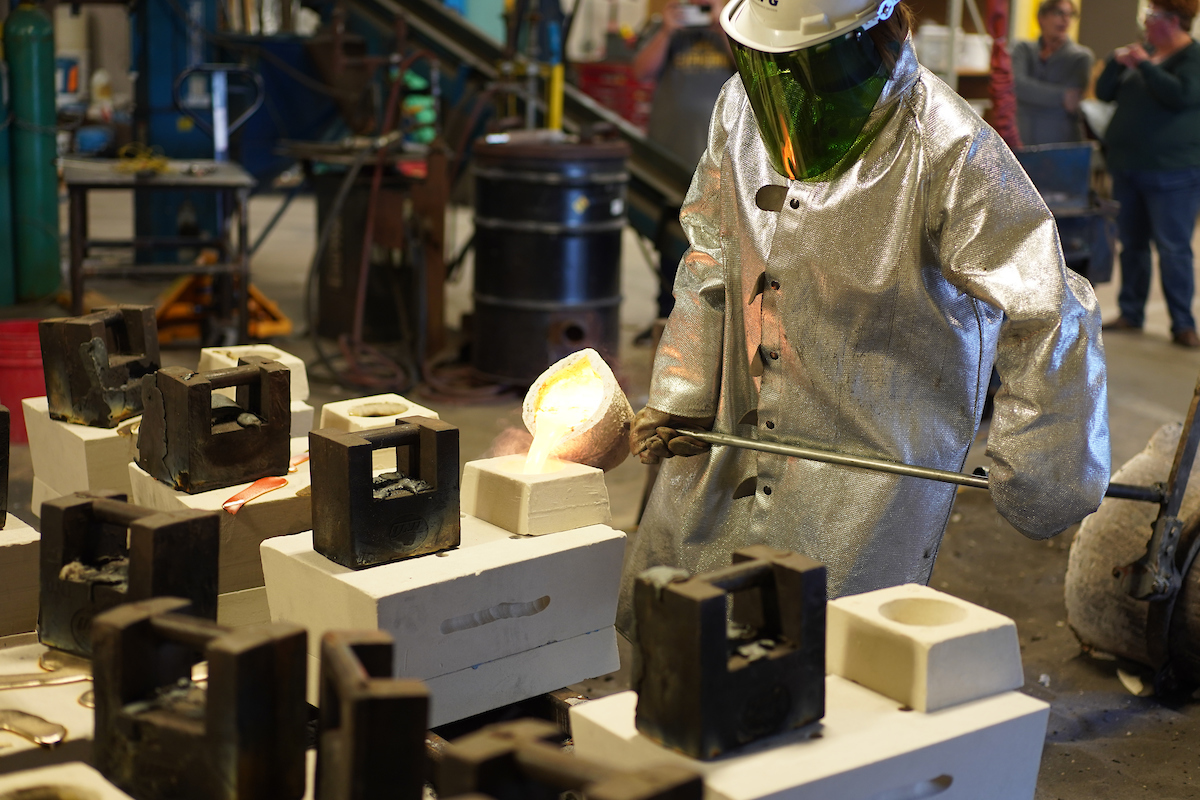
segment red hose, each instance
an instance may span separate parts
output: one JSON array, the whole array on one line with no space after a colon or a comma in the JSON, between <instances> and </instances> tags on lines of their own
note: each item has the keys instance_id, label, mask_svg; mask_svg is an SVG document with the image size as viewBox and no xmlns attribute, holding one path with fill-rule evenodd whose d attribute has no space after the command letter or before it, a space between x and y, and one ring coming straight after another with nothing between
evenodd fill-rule
<instances>
[{"instance_id":1,"label":"red hose","mask_svg":"<svg viewBox=\"0 0 1200 800\"><path fill-rule=\"evenodd\" d=\"M1009 0L987 0L986 14L989 33L993 40L991 59L991 74L989 94L992 104L989 122L1011 148L1019 148L1021 144L1017 121L1016 98L1010 57L1007 45L1010 13Z\"/></svg>"}]
</instances>

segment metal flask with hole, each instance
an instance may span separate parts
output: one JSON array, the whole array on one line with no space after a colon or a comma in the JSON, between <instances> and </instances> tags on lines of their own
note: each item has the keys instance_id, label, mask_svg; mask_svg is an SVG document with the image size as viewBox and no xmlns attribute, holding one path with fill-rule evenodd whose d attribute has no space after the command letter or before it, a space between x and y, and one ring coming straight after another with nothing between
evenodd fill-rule
<instances>
[{"instance_id":1,"label":"metal flask with hole","mask_svg":"<svg viewBox=\"0 0 1200 800\"><path fill-rule=\"evenodd\" d=\"M622 142L579 143L523 138L516 134L491 137L475 146L475 261L472 366L487 379L528 386L547 366L575 351L591 346L608 359L617 354L619 327L621 234L625 223L628 147Z\"/></svg>"}]
</instances>

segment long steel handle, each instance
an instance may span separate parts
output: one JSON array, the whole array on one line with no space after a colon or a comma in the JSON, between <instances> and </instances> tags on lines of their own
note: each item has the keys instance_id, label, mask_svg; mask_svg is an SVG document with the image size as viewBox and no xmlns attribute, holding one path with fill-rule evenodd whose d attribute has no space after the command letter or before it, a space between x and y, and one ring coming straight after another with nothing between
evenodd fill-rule
<instances>
[{"instance_id":1,"label":"long steel handle","mask_svg":"<svg viewBox=\"0 0 1200 800\"><path fill-rule=\"evenodd\" d=\"M888 473L939 481L982 489L989 489L988 477L919 466L875 458L842 454L775 441L749 439L733 435L680 427L680 432L712 445L737 447L780 455L793 456L809 460L874 470ZM1161 504L1165 500L1162 486L1149 487L1114 483L1108 486L1105 494L1109 497Z\"/></svg>"}]
</instances>

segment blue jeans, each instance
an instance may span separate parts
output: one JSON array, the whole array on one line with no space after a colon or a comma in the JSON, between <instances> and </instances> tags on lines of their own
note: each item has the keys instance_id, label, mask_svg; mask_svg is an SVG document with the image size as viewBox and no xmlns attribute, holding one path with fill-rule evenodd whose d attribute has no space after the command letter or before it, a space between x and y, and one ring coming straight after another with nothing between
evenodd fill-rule
<instances>
[{"instance_id":1,"label":"blue jeans","mask_svg":"<svg viewBox=\"0 0 1200 800\"><path fill-rule=\"evenodd\" d=\"M1144 322L1144 307L1149 293L1152 270L1150 245L1152 240L1158 253L1162 287L1171 320L1173 333L1197 328L1191 310L1194 289L1193 255L1191 241L1200 207L1200 167L1166 170L1112 170L1113 196L1120 204L1118 227L1121 246L1121 287L1118 299L1121 315L1131 323L1140 327Z\"/></svg>"}]
</instances>

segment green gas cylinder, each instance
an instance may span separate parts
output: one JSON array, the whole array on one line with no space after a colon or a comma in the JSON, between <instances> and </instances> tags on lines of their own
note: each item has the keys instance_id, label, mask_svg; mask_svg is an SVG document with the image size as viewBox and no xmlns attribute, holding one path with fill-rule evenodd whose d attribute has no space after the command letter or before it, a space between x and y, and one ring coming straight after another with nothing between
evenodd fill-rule
<instances>
[{"instance_id":1,"label":"green gas cylinder","mask_svg":"<svg viewBox=\"0 0 1200 800\"><path fill-rule=\"evenodd\" d=\"M48 14L31 2L22 2L8 15L3 32L4 55L8 65L11 94L12 122L10 127L14 232L13 236L17 299L23 301L43 297L55 291L60 284L60 262L57 190L54 72L55 62L52 22Z\"/></svg>"},{"instance_id":2,"label":"green gas cylinder","mask_svg":"<svg viewBox=\"0 0 1200 800\"><path fill-rule=\"evenodd\" d=\"M9 306L15 302L15 274L14 270L11 172L12 160L9 129L10 97L7 65L3 58L3 52L0 48L0 307ZM0 32L4 28L0 22Z\"/></svg>"}]
</instances>

